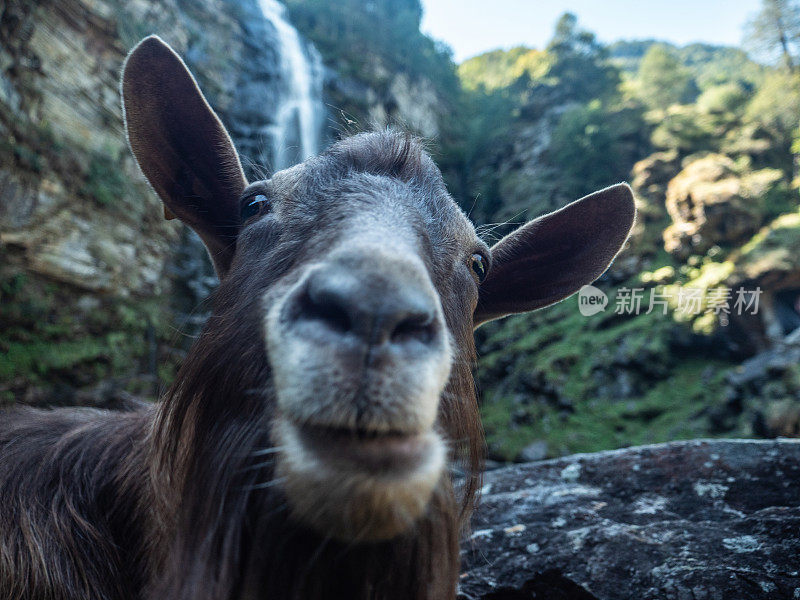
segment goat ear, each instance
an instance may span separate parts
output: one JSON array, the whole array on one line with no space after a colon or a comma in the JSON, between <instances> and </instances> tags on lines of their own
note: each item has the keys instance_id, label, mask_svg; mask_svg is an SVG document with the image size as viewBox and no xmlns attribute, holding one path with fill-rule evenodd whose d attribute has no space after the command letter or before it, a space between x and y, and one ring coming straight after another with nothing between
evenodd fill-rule
<instances>
[{"instance_id":1,"label":"goat ear","mask_svg":"<svg viewBox=\"0 0 800 600\"><path fill-rule=\"evenodd\" d=\"M165 205L165 218L178 217L198 233L207 247L218 275L222 277L229 268L234 252L239 223L239 198L247 183L235 148L226 130L203 96L190 72L179 56L157 36L150 36L141 41L128 56L123 67L122 84L123 111L129 144L144 174Z\"/></svg>"},{"instance_id":2,"label":"goat ear","mask_svg":"<svg viewBox=\"0 0 800 600\"><path fill-rule=\"evenodd\" d=\"M632 192L626 184L619 184L594 193L574 202L559 210L533 220L505 237L491 248L492 264L487 278L481 283L478 303L474 316L474 326L514 313L531 311L560 301L596 279L605 271L626 240L633 224L635 212Z\"/></svg>"}]
</instances>

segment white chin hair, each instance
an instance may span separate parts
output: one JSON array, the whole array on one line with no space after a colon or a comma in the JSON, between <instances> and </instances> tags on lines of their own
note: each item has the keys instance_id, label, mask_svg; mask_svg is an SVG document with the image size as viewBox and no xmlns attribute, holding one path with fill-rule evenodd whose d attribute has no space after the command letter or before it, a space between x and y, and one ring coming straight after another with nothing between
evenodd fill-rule
<instances>
[{"instance_id":1,"label":"white chin hair","mask_svg":"<svg viewBox=\"0 0 800 600\"><path fill-rule=\"evenodd\" d=\"M407 532L425 512L443 473L446 453L445 446L439 435L432 430L422 435L421 439L425 446L425 455L415 467L401 472L371 473L360 471L356 465L346 468L324 461L304 444L295 425L279 418L274 426L275 443L283 448L278 458L276 474L289 503L292 517L321 534L345 541L378 541L390 539Z\"/></svg>"}]
</instances>

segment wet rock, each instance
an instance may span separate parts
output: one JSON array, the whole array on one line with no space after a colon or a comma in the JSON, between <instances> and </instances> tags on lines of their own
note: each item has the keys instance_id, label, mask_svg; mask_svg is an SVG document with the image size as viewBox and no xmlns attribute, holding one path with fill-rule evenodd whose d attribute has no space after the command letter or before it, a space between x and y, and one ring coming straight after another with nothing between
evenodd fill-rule
<instances>
[{"instance_id":1,"label":"wet rock","mask_svg":"<svg viewBox=\"0 0 800 600\"><path fill-rule=\"evenodd\" d=\"M473 519L472 531L462 545L461 600L542 598L549 599L641 600L646 599L788 599L800 596L800 451L797 441L701 440L639 447L506 467L486 474L481 506Z\"/></svg>"}]
</instances>

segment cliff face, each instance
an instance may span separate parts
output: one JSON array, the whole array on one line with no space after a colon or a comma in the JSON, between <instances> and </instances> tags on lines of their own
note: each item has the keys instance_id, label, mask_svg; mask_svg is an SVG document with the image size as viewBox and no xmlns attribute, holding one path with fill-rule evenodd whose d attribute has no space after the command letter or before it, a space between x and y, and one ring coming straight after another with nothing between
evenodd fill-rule
<instances>
[{"instance_id":1,"label":"cliff face","mask_svg":"<svg viewBox=\"0 0 800 600\"><path fill-rule=\"evenodd\" d=\"M292 23L319 49L328 69L325 88L326 102L330 108L334 127L349 131L390 126L401 127L428 138L441 137L447 127L442 125L452 114L459 87L453 64L446 51L420 32L422 9L420 0L386 0L378 3L368 0L340 0L334 3L321 0L284 0Z\"/></svg>"},{"instance_id":2,"label":"cliff face","mask_svg":"<svg viewBox=\"0 0 800 600\"><path fill-rule=\"evenodd\" d=\"M126 53L140 38L155 32L182 54L207 97L228 127L250 174L275 161L268 139L275 132L279 103L289 84L281 70L281 47L274 24L265 18L257 0L46 0L38 3L10 0L0 10L0 326L0 402L73 402L75 390L90 389L104 381L101 391L88 393L89 402L106 403L125 391L152 397L171 377L185 344L172 325L192 332L203 318L195 310L215 282L201 245L176 222L164 221L160 203L142 177L125 142L118 87L119 72ZM326 91L361 109L379 123L393 115L415 124L421 133L435 134L437 124L427 116L425 84L387 74L387 92L378 94L352 74L344 78L328 68ZM330 140L335 134L331 125L321 138ZM318 114L319 123L332 122Z\"/></svg>"},{"instance_id":3,"label":"cliff face","mask_svg":"<svg viewBox=\"0 0 800 600\"><path fill-rule=\"evenodd\" d=\"M366 69L357 75L340 74L332 70L326 84L326 95L330 106L339 107L340 113L333 118L344 119L346 126L350 120L357 129L380 128L391 126L401 127L424 137L435 138L440 132L440 113L443 102L431 81L423 77L411 77L405 73L392 73L378 57L371 57Z\"/></svg>"},{"instance_id":4,"label":"cliff face","mask_svg":"<svg viewBox=\"0 0 800 600\"><path fill-rule=\"evenodd\" d=\"M158 33L184 56L213 105L228 123L244 155L255 158L263 130L272 124L280 81L277 64L274 27L263 18L255 1L229 2L138 2L69 0L65 2L11 2L2 14L2 133L4 137L2 183L3 204L2 239L25 269L90 292L125 296L159 294L164 288L164 259L178 237L178 226L164 222L157 199L148 190L125 143L118 87L119 70L125 55L132 45L147 33Z\"/></svg>"},{"instance_id":5,"label":"cliff face","mask_svg":"<svg viewBox=\"0 0 800 600\"><path fill-rule=\"evenodd\" d=\"M5 8L2 17L2 135L4 139L0 189L3 198L0 237L10 263L33 274L45 276L90 293L130 295L161 292L162 258L175 232L158 218L156 200L148 193L125 146L116 78L126 47L117 36L111 18L113 5L74 2L34 4L14 1Z\"/></svg>"}]
</instances>

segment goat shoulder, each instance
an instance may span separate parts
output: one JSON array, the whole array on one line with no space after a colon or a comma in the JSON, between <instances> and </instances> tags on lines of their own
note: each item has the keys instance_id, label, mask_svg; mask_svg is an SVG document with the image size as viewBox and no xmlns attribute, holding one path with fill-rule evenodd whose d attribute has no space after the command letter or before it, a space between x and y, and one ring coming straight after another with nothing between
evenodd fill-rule
<instances>
[{"instance_id":1,"label":"goat shoulder","mask_svg":"<svg viewBox=\"0 0 800 600\"><path fill-rule=\"evenodd\" d=\"M0 414L0 597L13 600L132 599L145 578L145 525L140 508L147 503L147 478L144 470L149 411L111 412L92 409L39 410L22 408Z\"/></svg>"}]
</instances>

